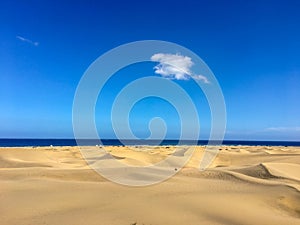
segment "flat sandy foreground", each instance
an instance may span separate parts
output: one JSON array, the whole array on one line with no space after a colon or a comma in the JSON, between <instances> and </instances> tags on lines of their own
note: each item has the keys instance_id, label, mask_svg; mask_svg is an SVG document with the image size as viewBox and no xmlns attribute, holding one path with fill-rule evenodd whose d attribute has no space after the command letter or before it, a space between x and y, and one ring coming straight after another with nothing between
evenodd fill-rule
<instances>
[{"instance_id":1,"label":"flat sandy foreground","mask_svg":"<svg viewBox=\"0 0 300 225\"><path fill-rule=\"evenodd\" d=\"M60 225L92 224L103 225L171 225L226 224L230 225L253 224L271 225L278 224L290 225L300 224L300 147L228 146L220 146L220 152L208 169L204 171L198 171L199 163L205 147L198 146L191 160L180 172L168 180L158 184L144 187L133 187L116 184L102 177L88 166L82 157L78 147L0 148L0 225L37 225L41 224ZM108 151L118 159L126 164L143 166L160 161L174 150L170 147L135 147L132 151L126 147L107 147Z\"/></svg>"}]
</instances>

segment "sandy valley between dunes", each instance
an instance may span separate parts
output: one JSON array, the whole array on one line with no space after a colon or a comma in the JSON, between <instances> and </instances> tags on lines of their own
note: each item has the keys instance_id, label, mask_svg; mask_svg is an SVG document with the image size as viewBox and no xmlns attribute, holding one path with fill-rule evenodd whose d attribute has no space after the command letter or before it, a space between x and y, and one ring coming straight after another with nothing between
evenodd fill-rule
<instances>
[{"instance_id":1,"label":"sandy valley between dunes","mask_svg":"<svg viewBox=\"0 0 300 225\"><path fill-rule=\"evenodd\" d=\"M7 225L60 225L64 224L71 225L83 224L88 225L177 225L220 224L237 225L244 224L251 225L255 224L270 225L278 224L291 225L300 224L300 147L235 146L220 146L220 152L209 168L204 171L198 171L199 161L204 151L204 147L198 146L192 158L188 163L178 174L164 182L146 187L131 187L112 183L99 175L87 166L81 155L78 147L46 147L0 148L0 225ZM108 147L109 152L119 160L127 164L143 166L162 160L166 155L171 154L173 147L140 147L131 150L126 147Z\"/></svg>"}]
</instances>

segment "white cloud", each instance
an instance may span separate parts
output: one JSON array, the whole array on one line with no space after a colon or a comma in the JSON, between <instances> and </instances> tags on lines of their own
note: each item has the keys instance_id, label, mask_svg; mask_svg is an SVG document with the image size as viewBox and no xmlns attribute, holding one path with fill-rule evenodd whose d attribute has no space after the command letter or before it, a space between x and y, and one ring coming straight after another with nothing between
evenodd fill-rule
<instances>
[{"instance_id":1,"label":"white cloud","mask_svg":"<svg viewBox=\"0 0 300 225\"><path fill-rule=\"evenodd\" d=\"M267 130L265 131L269 131L282 132L300 132L300 127L270 127L265 129Z\"/></svg>"},{"instance_id":2,"label":"white cloud","mask_svg":"<svg viewBox=\"0 0 300 225\"><path fill-rule=\"evenodd\" d=\"M206 76L194 74L190 69L193 65L194 64L191 58L187 56L183 56L179 54L172 54L156 53L158 54L154 54L151 58L151 61L159 62L159 64L154 67L155 73L169 79L183 80L187 80L191 78L202 81L205 83L209 83L209 81Z\"/></svg>"},{"instance_id":3,"label":"white cloud","mask_svg":"<svg viewBox=\"0 0 300 225\"><path fill-rule=\"evenodd\" d=\"M33 41L20 36L16 36L16 38L24 42L26 42L32 45L37 46L40 44L37 42L33 42Z\"/></svg>"}]
</instances>

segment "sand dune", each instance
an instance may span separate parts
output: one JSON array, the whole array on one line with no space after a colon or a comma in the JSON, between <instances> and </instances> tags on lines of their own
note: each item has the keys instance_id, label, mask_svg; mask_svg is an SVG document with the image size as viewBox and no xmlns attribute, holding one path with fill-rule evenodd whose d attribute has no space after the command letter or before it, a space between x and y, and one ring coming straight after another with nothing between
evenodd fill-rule
<instances>
[{"instance_id":1,"label":"sand dune","mask_svg":"<svg viewBox=\"0 0 300 225\"><path fill-rule=\"evenodd\" d=\"M115 184L102 177L89 167L82 157L78 147L64 147L12 148L0 148L0 225L27 224L95 224L108 225L121 224L128 225L135 224L139 225L210 224L286 224L300 224L300 148L292 147L248 146L220 146L220 152L208 169L204 171L199 171L199 164L204 152L204 147L197 146L192 158L178 174L164 182L154 185L143 187L132 187ZM175 150L170 146L164 147L134 146L132 147L107 147L106 151L125 164L137 166L146 166L163 160ZM186 153L186 149L175 153L176 157L181 157ZM94 157L94 164L100 158ZM101 160L106 160L105 154Z\"/></svg>"}]
</instances>

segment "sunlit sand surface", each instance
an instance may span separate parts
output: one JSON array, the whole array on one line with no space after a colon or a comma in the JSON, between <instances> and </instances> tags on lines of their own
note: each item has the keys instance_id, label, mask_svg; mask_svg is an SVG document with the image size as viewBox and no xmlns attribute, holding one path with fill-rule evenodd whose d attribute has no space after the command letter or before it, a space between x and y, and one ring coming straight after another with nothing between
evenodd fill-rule
<instances>
[{"instance_id":1,"label":"sunlit sand surface","mask_svg":"<svg viewBox=\"0 0 300 225\"><path fill-rule=\"evenodd\" d=\"M162 225L235 224L256 224L269 225L280 224L291 225L300 224L300 147L240 146L219 146L219 153L208 169L204 171L199 170L199 164L205 148L198 146L189 162L173 177L159 184L143 187L131 187L113 183L102 177L88 166L82 157L78 147L48 147L0 148L0 225L54 224L119 225ZM170 146L159 147L139 146L131 147L105 147L106 151L125 164L137 166L147 166L158 162L164 159L174 151L174 147Z\"/></svg>"}]
</instances>

